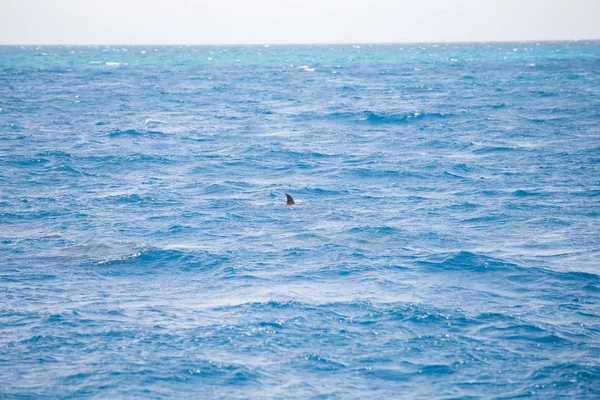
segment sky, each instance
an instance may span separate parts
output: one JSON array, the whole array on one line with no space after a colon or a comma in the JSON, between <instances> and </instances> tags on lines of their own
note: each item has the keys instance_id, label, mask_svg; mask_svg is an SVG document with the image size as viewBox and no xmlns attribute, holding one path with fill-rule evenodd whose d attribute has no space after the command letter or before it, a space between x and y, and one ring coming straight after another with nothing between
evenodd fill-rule
<instances>
[{"instance_id":1,"label":"sky","mask_svg":"<svg viewBox=\"0 0 600 400\"><path fill-rule=\"evenodd\" d=\"M375 43L501 41L600 39L600 0L331 0L97 0L0 0L0 44L280 44L303 43Z\"/></svg>"}]
</instances>

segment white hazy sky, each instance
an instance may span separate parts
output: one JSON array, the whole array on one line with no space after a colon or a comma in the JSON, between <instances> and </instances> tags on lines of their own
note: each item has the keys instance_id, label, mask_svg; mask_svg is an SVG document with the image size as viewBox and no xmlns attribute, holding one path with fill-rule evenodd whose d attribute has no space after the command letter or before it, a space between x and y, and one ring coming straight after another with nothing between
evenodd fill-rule
<instances>
[{"instance_id":1,"label":"white hazy sky","mask_svg":"<svg viewBox=\"0 0 600 400\"><path fill-rule=\"evenodd\" d=\"M0 0L0 44L234 44L429 42L600 39L600 0L312 0L4 0Z\"/></svg>"}]
</instances>

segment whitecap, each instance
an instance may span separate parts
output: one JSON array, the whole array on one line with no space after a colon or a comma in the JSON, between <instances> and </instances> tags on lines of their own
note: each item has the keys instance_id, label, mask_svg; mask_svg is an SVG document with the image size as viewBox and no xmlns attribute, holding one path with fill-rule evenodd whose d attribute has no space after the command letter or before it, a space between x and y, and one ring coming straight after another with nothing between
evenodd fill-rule
<instances>
[{"instance_id":1,"label":"whitecap","mask_svg":"<svg viewBox=\"0 0 600 400\"><path fill-rule=\"evenodd\" d=\"M144 121L144 125L155 124L166 124L167 122L155 119L154 119L149 118Z\"/></svg>"},{"instance_id":2,"label":"whitecap","mask_svg":"<svg viewBox=\"0 0 600 400\"><path fill-rule=\"evenodd\" d=\"M105 62L105 65L110 66L119 66L122 64L119 62Z\"/></svg>"},{"instance_id":3,"label":"whitecap","mask_svg":"<svg viewBox=\"0 0 600 400\"><path fill-rule=\"evenodd\" d=\"M315 68L310 68L306 67L308 68L304 68L304 71L310 72L314 72L315 70Z\"/></svg>"},{"instance_id":4,"label":"whitecap","mask_svg":"<svg viewBox=\"0 0 600 400\"><path fill-rule=\"evenodd\" d=\"M103 265L119 263L124 262L138 258L142 256L142 254L146 252L148 250L145 248L140 251L133 253L120 256L117 256L113 258L109 258L99 261L95 262L95 265Z\"/></svg>"}]
</instances>

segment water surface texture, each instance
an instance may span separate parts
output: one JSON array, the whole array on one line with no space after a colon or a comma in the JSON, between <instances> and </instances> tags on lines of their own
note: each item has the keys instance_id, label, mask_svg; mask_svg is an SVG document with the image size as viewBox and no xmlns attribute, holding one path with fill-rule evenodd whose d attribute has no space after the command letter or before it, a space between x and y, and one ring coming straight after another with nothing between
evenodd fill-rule
<instances>
[{"instance_id":1,"label":"water surface texture","mask_svg":"<svg viewBox=\"0 0 600 400\"><path fill-rule=\"evenodd\" d=\"M593 398L600 394L600 42L543 42L445 45L190 47L0 47L0 398L477 398L482 397ZM285 208L285 192L292 193L298 205Z\"/></svg>"}]
</instances>

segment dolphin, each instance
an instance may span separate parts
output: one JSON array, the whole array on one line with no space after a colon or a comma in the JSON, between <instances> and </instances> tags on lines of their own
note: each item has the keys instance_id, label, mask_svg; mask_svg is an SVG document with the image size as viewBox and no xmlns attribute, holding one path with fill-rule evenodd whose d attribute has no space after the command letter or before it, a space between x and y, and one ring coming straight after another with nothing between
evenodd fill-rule
<instances>
[{"instance_id":1,"label":"dolphin","mask_svg":"<svg viewBox=\"0 0 600 400\"><path fill-rule=\"evenodd\" d=\"M286 206L290 206L295 205L295 204L294 200L290 194L286 193L285 194L287 198L287 201Z\"/></svg>"}]
</instances>

